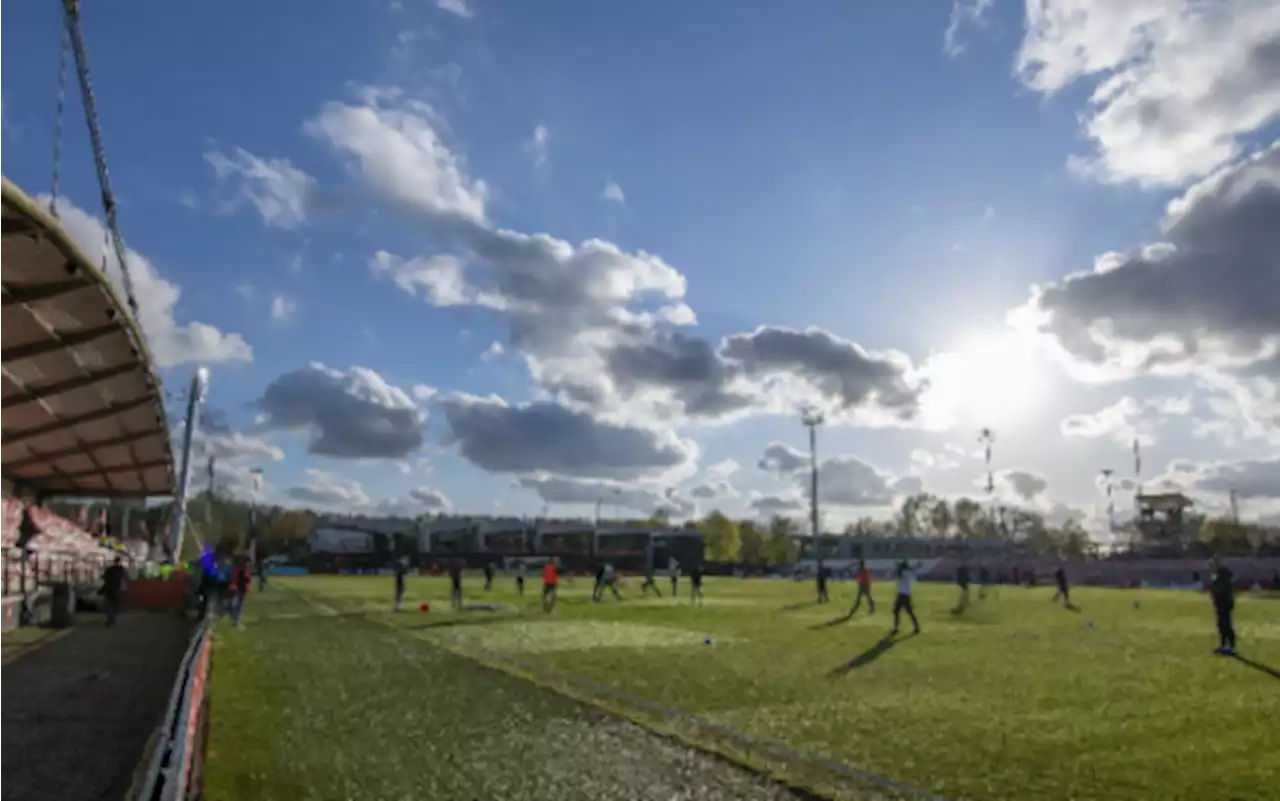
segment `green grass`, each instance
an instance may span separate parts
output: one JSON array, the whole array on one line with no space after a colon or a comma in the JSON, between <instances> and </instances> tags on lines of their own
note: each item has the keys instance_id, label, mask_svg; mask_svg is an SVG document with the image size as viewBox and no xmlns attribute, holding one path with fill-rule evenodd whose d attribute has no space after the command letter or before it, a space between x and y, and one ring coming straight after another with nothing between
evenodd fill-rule
<instances>
[{"instance_id":1,"label":"green grass","mask_svg":"<svg viewBox=\"0 0 1280 801\"><path fill-rule=\"evenodd\" d=\"M465 754L482 734L452 714L461 693L494 727L528 703L575 721L588 714L582 707L526 681L493 674L454 654L465 654L830 795L866 798L868 788L801 759L783 759L718 731L542 671L571 674L745 733L957 799L1247 799L1268 797L1280 783L1280 761L1274 758L1280 683L1261 668L1208 653L1216 643L1209 603L1199 594L1077 589L1078 613L1051 604L1049 589L1006 588L960 617L950 614L954 588L922 585L916 601L924 633L887 642L889 586L876 587L883 604L875 615L840 620L851 597L850 585L836 585L831 606L811 606L812 585L770 580L708 580L706 605L633 598L638 582L623 590L629 601L590 604L588 581L566 588L553 616L540 613L535 593L518 599L508 579L487 595L469 578L468 601L502 604L503 611L453 613L441 579L410 579L407 613L389 614L390 578L307 577L280 583L345 615L324 617L287 590L254 598L247 631L220 631L215 659L213 748L209 766L210 798L337 798L360 794L350 782L387 782L409 747L414 753ZM1241 597L1236 618L1244 656L1280 669L1280 602ZM455 787L435 786L441 797L514 797ZM437 721L397 747L412 719ZM381 797L413 797L403 782L372 793ZM450 676L444 694L432 697L430 675ZM232 716L251 718L260 734L246 737ZM523 773L534 769L528 759L511 757ZM332 730L360 734L333 741ZM415 610L424 599L433 606L427 615ZM379 729L380 715L400 722ZM486 767L501 771L497 756Z\"/></svg>"}]
</instances>

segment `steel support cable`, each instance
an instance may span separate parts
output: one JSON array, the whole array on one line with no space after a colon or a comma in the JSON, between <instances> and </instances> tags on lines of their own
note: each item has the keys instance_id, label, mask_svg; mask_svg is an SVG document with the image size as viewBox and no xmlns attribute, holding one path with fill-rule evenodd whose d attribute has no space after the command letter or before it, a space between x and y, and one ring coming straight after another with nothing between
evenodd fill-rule
<instances>
[{"instance_id":1,"label":"steel support cable","mask_svg":"<svg viewBox=\"0 0 1280 801\"><path fill-rule=\"evenodd\" d=\"M59 216L57 206L59 192L61 161L62 130L64 114L67 66L68 36L65 25L60 28L59 69L56 100L51 189L49 212L55 219Z\"/></svg>"},{"instance_id":2,"label":"steel support cable","mask_svg":"<svg viewBox=\"0 0 1280 801\"><path fill-rule=\"evenodd\" d=\"M127 301L135 321L140 318L123 240L119 232L116 214L116 203L112 192L96 109L86 51L80 23L78 0L63 0L65 24L76 65L77 74L107 225L112 246L120 268Z\"/></svg>"}]
</instances>

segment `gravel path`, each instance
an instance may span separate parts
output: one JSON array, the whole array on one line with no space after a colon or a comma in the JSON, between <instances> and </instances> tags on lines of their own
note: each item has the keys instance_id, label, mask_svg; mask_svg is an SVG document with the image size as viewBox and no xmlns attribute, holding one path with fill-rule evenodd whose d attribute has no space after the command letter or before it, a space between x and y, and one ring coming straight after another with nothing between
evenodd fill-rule
<instances>
[{"instance_id":1,"label":"gravel path","mask_svg":"<svg viewBox=\"0 0 1280 801\"><path fill-rule=\"evenodd\" d=\"M104 801L123 798L149 738L163 714L187 643L188 625L174 616L140 613L122 615L116 628L108 630L99 625L85 625L2 667L2 709L3 801L41 800Z\"/></svg>"}]
</instances>

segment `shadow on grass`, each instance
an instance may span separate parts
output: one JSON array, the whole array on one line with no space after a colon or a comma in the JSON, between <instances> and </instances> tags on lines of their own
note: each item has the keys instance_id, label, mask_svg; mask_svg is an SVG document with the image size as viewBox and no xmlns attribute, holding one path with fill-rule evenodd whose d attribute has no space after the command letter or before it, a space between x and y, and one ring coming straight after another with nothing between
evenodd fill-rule
<instances>
[{"instance_id":1,"label":"shadow on grass","mask_svg":"<svg viewBox=\"0 0 1280 801\"><path fill-rule=\"evenodd\" d=\"M1280 670L1244 657L1237 654L1233 657L1236 661L1261 672L1275 679L1280 680Z\"/></svg>"},{"instance_id":2,"label":"shadow on grass","mask_svg":"<svg viewBox=\"0 0 1280 801\"><path fill-rule=\"evenodd\" d=\"M885 654L899 643L917 636L916 632L900 637L890 634L885 636L871 647L851 660L841 665L829 672L828 679L834 679L842 677L852 671L869 665Z\"/></svg>"},{"instance_id":3,"label":"shadow on grass","mask_svg":"<svg viewBox=\"0 0 1280 801\"><path fill-rule=\"evenodd\" d=\"M815 630L833 627L850 621L854 616L851 611L845 614L822 623L816 624L809 627L811 630Z\"/></svg>"},{"instance_id":4,"label":"shadow on grass","mask_svg":"<svg viewBox=\"0 0 1280 801\"><path fill-rule=\"evenodd\" d=\"M819 605L817 601L812 601L808 602L804 602L793 604L783 607L778 610L780 612L786 612L795 611Z\"/></svg>"}]
</instances>

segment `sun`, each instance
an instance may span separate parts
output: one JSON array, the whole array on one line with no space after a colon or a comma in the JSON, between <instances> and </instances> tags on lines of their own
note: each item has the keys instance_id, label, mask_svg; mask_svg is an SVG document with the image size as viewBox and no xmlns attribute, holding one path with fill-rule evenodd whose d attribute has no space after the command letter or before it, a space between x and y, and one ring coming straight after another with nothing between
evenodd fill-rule
<instances>
[{"instance_id":1,"label":"sun","mask_svg":"<svg viewBox=\"0 0 1280 801\"><path fill-rule=\"evenodd\" d=\"M1029 338L1012 332L992 337L972 340L956 350L937 354L925 362L921 371L931 384L922 398L922 410L926 424L938 427L961 425L997 427L1024 419L1043 401L1048 377L1045 370L1046 357Z\"/></svg>"}]
</instances>

